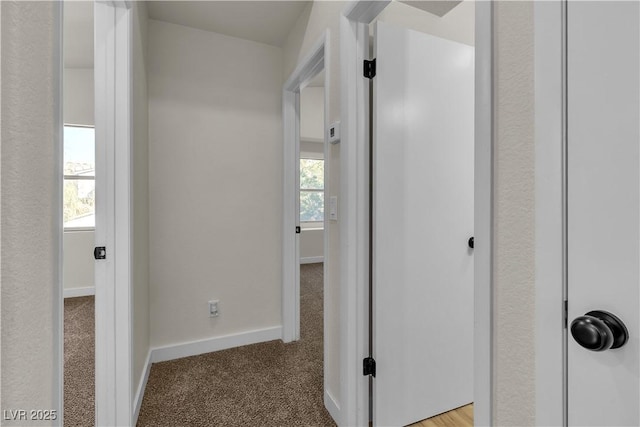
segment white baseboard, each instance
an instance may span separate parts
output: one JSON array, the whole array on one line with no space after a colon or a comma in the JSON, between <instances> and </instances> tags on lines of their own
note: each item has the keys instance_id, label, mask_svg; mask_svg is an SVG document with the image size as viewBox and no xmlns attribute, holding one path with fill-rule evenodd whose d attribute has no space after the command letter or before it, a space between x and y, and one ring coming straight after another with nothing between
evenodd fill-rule
<instances>
[{"instance_id":1,"label":"white baseboard","mask_svg":"<svg viewBox=\"0 0 640 427\"><path fill-rule=\"evenodd\" d=\"M134 406L133 425L136 425L139 415L144 394L149 376L152 363L151 359L152 357L152 350L150 349L147 355L142 376L140 379L138 387L136 393L134 397Z\"/></svg>"},{"instance_id":2,"label":"white baseboard","mask_svg":"<svg viewBox=\"0 0 640 427\"><path fill-rule=\"evenodd\" d=\"M64 299L65 298L79 297L86 296L95 295L95 289L94 285L89 287L69 288L65 288L63 292Z\"/></svg>"},{"instance_id":3,"label":"white baseboard","mask_svg":"<svg viewBox=\"0 0 640 427\"><path fill-rule=\"evenodd\" d=\"M282 337L282 326L274 327L217 337L201 340L154 348L151 353L151 362L153 363L182 358L236 347L281 339Z\"/></svg>"},{"instance_id":4,"label":"white baseboard","mask_svg":"<svg viewBox=\"0 0 640 427\"><path fill-rule=\"evenodd\" d=\"M324 262L324 256L318 256L316 257L308 257L300 258L300 264L320 263Z\"/></svg>"},{"instance_id":5,"label":"white baseboard","mask_svg":"<svg viewBox=\"0 0 640 427\"><path fill-rule=\"evenodd\" d=\"M340 425L341 418L340 407L335 400L329 391L325 389L324 396L324 403L325 407L337 425Z\"/></svg>"},{"instance_id":6,"label":"white baseboard","mask_svg":"<svg viewBox=\"0 0 640 427\"><path fill-rule=\"evenodd\" d=\"M151 367L153 363L166 361L242 346L280 339L282 335L282 328L279 326L230 335L160 347L150 349L148 353L144 368L144 371L139 383L134 399L134 425L136 424L140 411Z\"/></svg>"}]
</instances>

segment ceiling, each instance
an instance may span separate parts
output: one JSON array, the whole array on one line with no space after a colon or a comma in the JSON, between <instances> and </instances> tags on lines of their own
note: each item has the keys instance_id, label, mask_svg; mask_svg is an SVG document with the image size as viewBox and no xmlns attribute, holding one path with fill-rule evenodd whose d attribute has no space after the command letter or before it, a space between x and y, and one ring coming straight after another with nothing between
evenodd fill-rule
<instances>
[{"instance_id":1,"label":"ceiling","mask_svg":"<svg viewBox=\"0 0 640 427\"><path fill-rule=\"evenodd\" d=\"M163 21L281 47L302 12L310 1L275 1L271 0L251 1L152 1L147 3L150 18ZM64 65L68 68L92 68L94 51L93 36L93 1L65 0L64 5ZM403 2L440 16L445 14L458 4L461 0L399 0ZM321 86L319 78L310 85Z\"/></svg>"},{"instance_id":2,"label":"ceiling","mask_svg":"<svg viewBox=\"0 0 640 427\"><path fill-rule=\"evenodd\" d=\"M64 44L64 66L67 68L93 68L94 47L93 16L93 1L65 1L63 22L64 26L63 32Z\"/></svg>"},{"instance_id":3,"label":"ceiling","mask_svg":"<svg viewBox=\"0 0 640 427\"><path fill-rule=\"evenodd\" d=\"M460 3L463 1L461 0L398 0L401 2L423 10L441 17L447 13Z\"/></svg>"},{"instance_id":4,"label":"ceiling","mask_svg":"<svg viewBox=\"0 0 640 427\"><path fill-rule=\"evenodd\" d=\"M290 31L309 1L235 1L154 1L148 3L149 18L154 19L258 42L281 47Z\"/></svg>"}]
</instances>

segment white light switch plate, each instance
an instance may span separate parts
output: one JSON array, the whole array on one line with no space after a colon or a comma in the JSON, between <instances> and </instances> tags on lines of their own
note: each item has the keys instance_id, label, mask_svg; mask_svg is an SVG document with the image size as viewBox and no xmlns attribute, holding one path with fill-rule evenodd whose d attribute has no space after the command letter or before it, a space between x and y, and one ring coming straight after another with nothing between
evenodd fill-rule
<instances>
[{"instance_id":1,"label":"white light switch plate","mask_svg":"<svg viewBox=\"0 0 640 427\"><path fill-rule=\"evenodd\" d=\"M340 142L340 123L339 121L331 124L327 130L327 136L328 141L332 144L336 144Z\"/></svg>"}]
</instances>

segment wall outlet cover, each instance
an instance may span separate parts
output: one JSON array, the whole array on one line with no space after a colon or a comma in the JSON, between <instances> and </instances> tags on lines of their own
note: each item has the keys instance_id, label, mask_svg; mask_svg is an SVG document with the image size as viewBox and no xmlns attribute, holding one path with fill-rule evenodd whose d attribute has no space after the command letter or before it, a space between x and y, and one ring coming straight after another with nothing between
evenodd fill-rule
<instances>
[{"instance_id":1,"label":"wall outlet cover","mask_svg":"<svg viewBox=\"0 0 640 427\"><path fill-rule=\"evenodd\" d=\"M208 302L209 312L209 317L218 317L219 315L219 300L212 300Z\"/></svg>"}]
</instances>

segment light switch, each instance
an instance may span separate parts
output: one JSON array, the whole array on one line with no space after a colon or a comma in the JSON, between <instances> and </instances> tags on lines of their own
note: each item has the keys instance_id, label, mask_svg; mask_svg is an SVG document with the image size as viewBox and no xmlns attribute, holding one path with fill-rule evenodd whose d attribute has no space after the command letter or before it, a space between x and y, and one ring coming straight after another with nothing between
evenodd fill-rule
<instances>
[{"instance_id":1,"label":"light switch","mask_svg":"<svg viewBox=\"0 0 640 427\"><path fill-rule=\"evenodd\" d=\"M329 201L329 219L332 220L336 220L338 219L337 210L337 196L330 196Z\"/></svg>"},{"instance_id":2,"label":"light switch","mask_svg":"<svg viewBox=\"0 0 640 427\"><path fill-rule=\"evenodd\" d=\"M335 122L330 125L327 131L328 141L332 144L338 144L340 141L340 122L338 121L339 122Z\"/></svg>"}]
</instances>

